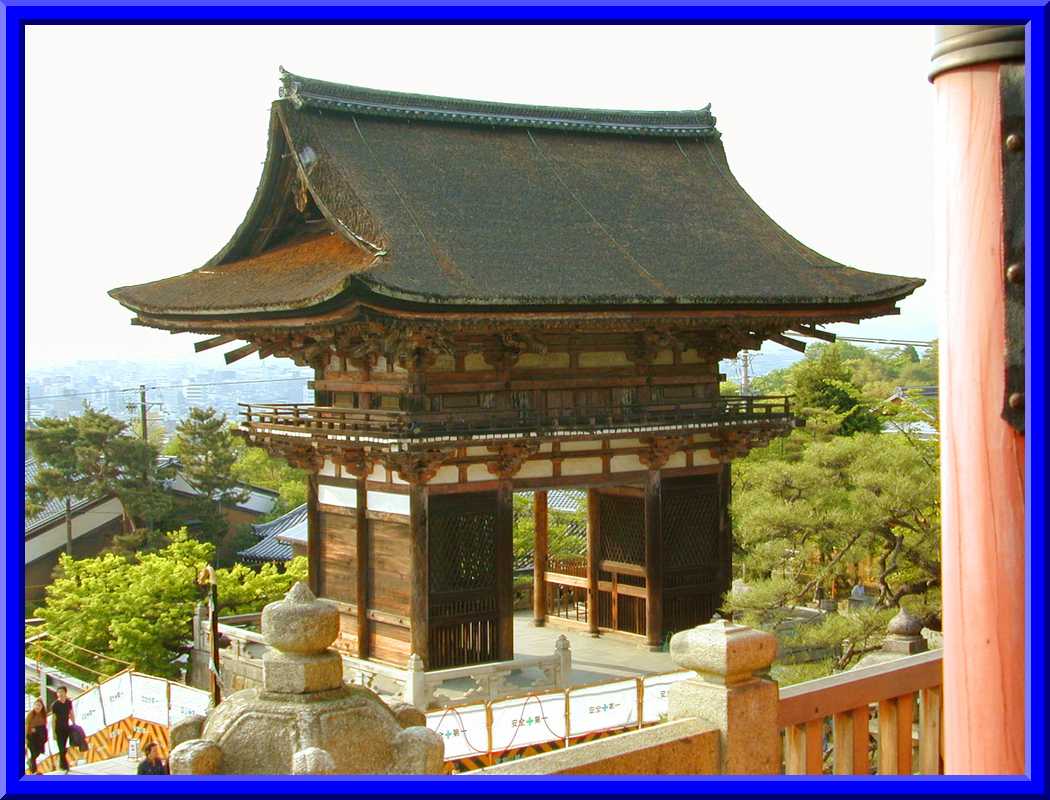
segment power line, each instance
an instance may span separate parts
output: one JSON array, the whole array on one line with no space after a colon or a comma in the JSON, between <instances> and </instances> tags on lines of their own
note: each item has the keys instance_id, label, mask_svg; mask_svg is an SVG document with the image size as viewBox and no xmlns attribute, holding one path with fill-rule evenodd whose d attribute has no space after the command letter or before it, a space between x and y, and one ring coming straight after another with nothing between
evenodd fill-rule
<instances>
[{"instance_id":1,"label":"power line","mask_svg":"<svg viewBox=\"0 0 1050 800\"><path fill-rule=\"evenodd\" d=\"M152 385L144 386L148 390L194 388L235 385L312 380L311 377L303 377L276 379L267 379L188 384ZM139 392L141 388L137 386L127 388L102 390L96 391L44 396L34 396L30 399L34 402L39 400L106 395L116 393Z\"/></svg>"}]
</instances>

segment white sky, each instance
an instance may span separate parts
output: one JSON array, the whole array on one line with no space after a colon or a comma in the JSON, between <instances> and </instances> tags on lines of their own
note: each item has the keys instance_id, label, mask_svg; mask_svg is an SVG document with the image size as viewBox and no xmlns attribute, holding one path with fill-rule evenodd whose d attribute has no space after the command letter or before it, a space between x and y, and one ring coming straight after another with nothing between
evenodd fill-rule
<instances>
[{"instance_id":1,"label":"white sky","mask_svg":"<svg viewBox=\"0 0 1050 800\"><path fill-rule=\"evenodd\" d=\"M151 360L192 357L193 337L129 326L130 313L105 294L109 288L158 279L199 267L225 244L246 213L262 171L270 102L277 97L279 64L302 75L384 89L514 102L590 107L657 109L698 108L711 101L733 172L756 201L793 236L833 259L866 270L932 278L932 89L926 78L932 37L930 27L742 26L278 26L32 26L27 29L26 360L30 367L81 359ZM831 329L846 335L927 339L936 336L936 288L929 283L901 305L901 315ZM214 350L196 357L201 366L222 363Z\"/></svg>"}]
</instances>

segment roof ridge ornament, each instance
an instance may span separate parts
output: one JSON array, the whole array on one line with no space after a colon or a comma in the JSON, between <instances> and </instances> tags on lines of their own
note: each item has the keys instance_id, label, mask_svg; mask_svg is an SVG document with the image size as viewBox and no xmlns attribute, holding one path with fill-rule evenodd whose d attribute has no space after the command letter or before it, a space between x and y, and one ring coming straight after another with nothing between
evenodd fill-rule
<instances>
[{"instance_id":1,"label":"roof ridge ornament","mask_svg":"<svg viewBox=\"0 0 1050 800\"><path fill-rule=\"evenodd\" d=\"M686 138L720 138L710 103L699 109L667 111L580 108L532 105L426 95L374 89L307 78L293 74L281 67L279 97L288 100L298 111L304 107L356 113L360 115L464 124L535 128L620 135Z\"/></svg>"}]
</instances>

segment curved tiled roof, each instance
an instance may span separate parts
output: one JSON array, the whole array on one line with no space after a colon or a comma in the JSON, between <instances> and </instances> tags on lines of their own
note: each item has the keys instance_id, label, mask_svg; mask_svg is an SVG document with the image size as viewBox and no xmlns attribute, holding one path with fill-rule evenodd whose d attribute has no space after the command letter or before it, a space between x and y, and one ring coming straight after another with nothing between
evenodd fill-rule
<instances>
[{"instance_id":1,"label":"curved tiled roof","mask_svg":"<svg viewBox=\"0 0 1050 800\"><path fill-rule=\"evenodd\" d=\"M253 562L286 561L292 558L293 552L292 542L307 542L307 505L303 504L298 507L275 519L265 523L251 524L252 531L260 540L248 548L237 552L241 560Z\"/></svg>"},{"instance_id":2,"label":"curved tiled roof","mask_svg":"<svg viewBox=\"0 0 1050 800\"><path fill-rule=\"evenodd\" d=\"M421 304L431 308L497 307L666 306L704 308L844 308L890 304L914 291L922 280L867 272L837 263L800 243L768 217L732 176L711 112L627 112L514 105L386 92L284 75L284 98L273 103L268 156L256 200L231 242L206 267L172 278L110 292L133 311L168 317L289 313L364 297L391 304ZM339 236L325 238L316 232L273 244L267 232L309 204L322 216L313 221Z\"/></svg>"},{"instance_id":3,"label":"curved tiled roof","mask_svg":"<svg viewBox=\"0 0 1050 800\"><path fill-rule=\"evenodd\" d=\"M40 512L32 517L25 516L25 532L50 525L63 518L65 514L65 501L59 497L49 501L44 505ZM26 487L35 480L38 468L38 463L34 458L26 457L24 468L24 479ZM97 498L86 499L76 498L71 498L71 510L74 515L86 507L91 505Z\"/></svg>"}]
</instances>

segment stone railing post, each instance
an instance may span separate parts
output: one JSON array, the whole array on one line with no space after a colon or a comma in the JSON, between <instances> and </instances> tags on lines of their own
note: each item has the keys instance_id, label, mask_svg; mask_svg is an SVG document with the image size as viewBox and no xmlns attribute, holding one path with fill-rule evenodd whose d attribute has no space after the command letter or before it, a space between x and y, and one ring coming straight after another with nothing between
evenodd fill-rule
<instances>
[{"instance_id":1,"label":"stone railing post","mask_svg":"<svg viewBox=\"0 0 1050 800\"><path fill-rule=\"evenodd\" d=\"M426 677L423 662L421 657L414 653L409 656L407 663L407 674L403 694L403 701L421 711L426 711L428 704L428 693L426 685Z\"/></svg>"},{"instance_id":2,"label":"stone railing post","mask_svg":"<svg viewBox=\"0 0 1050 800\"><path fill-rule=\"evenodd\" d=\"M555 654L558 659L556 675L556 688L568 688L570 684L570 679L572 667L572 659L571 646L569 640L564 635L560 635L555 644Z\"/></svg>"},{"instance_id":3,"label":"stone railing post","mask_svg":"<svg viewBox=\"0 0 1050 800\"><path fill-rule=\"evenodd\" d=\"M700 718L720 728L720 773L725 774L777 774L780 770L780 742L778 724L779 693L777 684L756 674L767 671L776 655L777 645L774 635L721 620L673 635L670 645L671 657L679 667L697 672L696 677L671 686L669 694L669 719Z\"/></svg>"}]
</instances>

